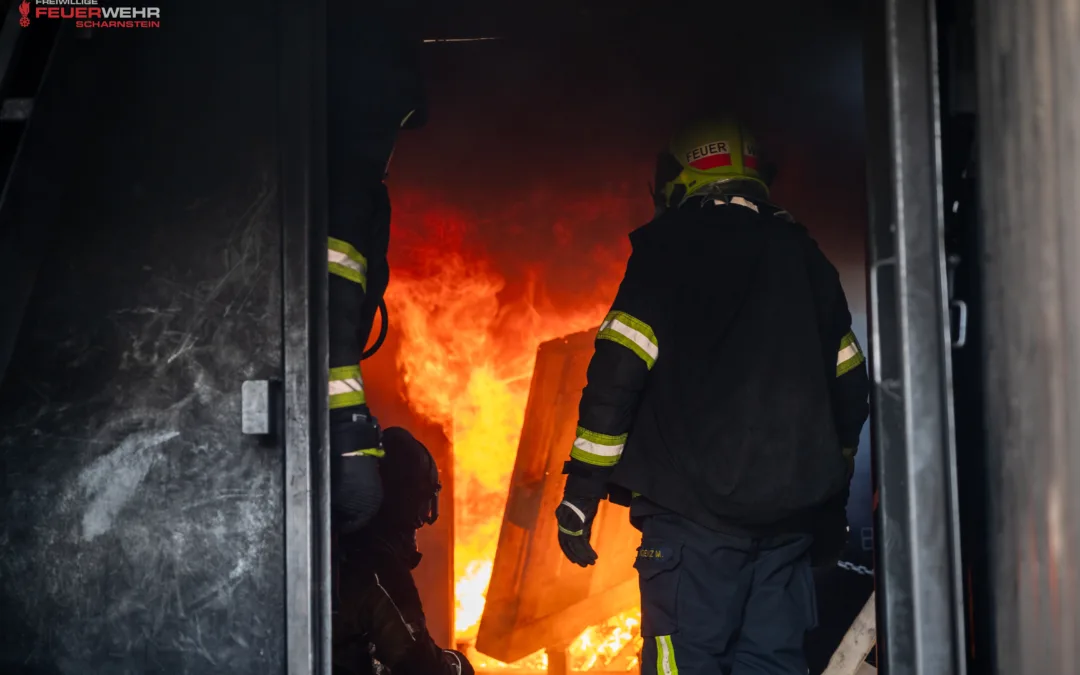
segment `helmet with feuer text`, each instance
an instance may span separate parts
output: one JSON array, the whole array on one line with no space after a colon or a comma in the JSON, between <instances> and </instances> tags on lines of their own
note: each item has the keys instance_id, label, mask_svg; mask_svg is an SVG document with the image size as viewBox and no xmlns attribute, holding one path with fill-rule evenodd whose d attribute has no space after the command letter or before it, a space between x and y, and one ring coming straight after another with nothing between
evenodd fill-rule
<instances>
[{"instance_id":1,"label":"helmet with feuer text","mask_svg":"<svg viewBox=\"0 0 1080 675\"><path fill-rule=\"evenodd\" d=\"M733 116L718 116L699 120L684 127L676 134L657 160L653 198L658 211L679 207L691 197L718 191L728 194L768 200L772 169L762 161L761 153L754 136L748 128Z\"/></svg>"}]
</instances>

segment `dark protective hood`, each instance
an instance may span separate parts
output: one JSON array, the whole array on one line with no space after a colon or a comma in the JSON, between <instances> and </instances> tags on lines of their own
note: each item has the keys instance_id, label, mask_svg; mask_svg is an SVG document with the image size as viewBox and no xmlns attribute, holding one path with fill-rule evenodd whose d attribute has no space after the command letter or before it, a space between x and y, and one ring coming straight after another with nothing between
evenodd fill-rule
<instances>
[{"instance_id":1,"label":"dark protective hood","mask_svg":"<svg viewBox=\"0 0 1080 675\"><path fill-rule=\"evenodd\" d=\"M427 448L408 431L397 426L383 430L383 444L385 455L380 462L384 496L382 507L377 518L381 525L404 529L417 529L426 524L433 524L439 516L439 494L441 490L437 465Z\"/></svg>"}]
</instances>

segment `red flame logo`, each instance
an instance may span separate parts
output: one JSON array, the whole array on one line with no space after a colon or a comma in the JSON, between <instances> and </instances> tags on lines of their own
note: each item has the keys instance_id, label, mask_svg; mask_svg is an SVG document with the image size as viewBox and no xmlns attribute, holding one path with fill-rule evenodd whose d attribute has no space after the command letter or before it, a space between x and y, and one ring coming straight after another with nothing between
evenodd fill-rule
<instances>
[{"instance_id":1,"label":"red flame logo","mask_svg":"<svg viewBox=\"0 0 1080 675\"><path fill-rule=\"evenodd\" d=\"M30 5L28 1L24 0L18 7L20 14L22 15L19 21L20 26L24 28L29 26L30 22L29 15L30 9Z\"/></svg>"}]
</instances>

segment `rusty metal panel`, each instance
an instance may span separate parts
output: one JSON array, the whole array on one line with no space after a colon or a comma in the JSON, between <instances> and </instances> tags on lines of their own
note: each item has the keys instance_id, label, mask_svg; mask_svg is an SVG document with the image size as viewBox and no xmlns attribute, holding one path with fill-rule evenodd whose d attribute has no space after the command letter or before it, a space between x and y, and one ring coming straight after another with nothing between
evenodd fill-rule
<instances>
[{"instance_id":1,"label":"rusty metal panel","mask_svg":"<svg viewBox=\"0 0 1080 675\"><path fill-rule=\"evenodd\" d=\"M607 502L602 503L594 527L592 541L600 557L597 564L585 570L568 562L559 550L554 512L561 497L564 481L561 470L574 440L578 407L596 330L590 330L541 344L538 352L494 567L476 646L478 651L505 662L515 661L541 649L564 649L583 631L639 604L633 559L641 535L630 525L626 509Z\"/></svg>"}]
</instances>

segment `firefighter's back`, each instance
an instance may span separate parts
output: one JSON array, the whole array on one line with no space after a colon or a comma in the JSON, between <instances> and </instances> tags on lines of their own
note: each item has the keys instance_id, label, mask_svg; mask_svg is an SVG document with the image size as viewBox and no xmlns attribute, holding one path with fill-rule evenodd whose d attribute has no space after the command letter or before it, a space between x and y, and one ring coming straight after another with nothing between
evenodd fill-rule
<instances>
[{"instance_id":1,"label":"firefighter's back","mask_svg":"<svg viewBox=\"0 0 1080 675\"><path fill-rule=\"evenodd\" d=\"M716 205L706 199L702 206L679 209L636 232L635 250L648 251L670 310L655 331L663 352L651 374L617 476L637 475L631 488L659 505L702 523L750 530L801 529L797 522L844 487L846 475L834 427L829 394L830 358L827 343L835 272L803 227L765 210L729 204Z\"/></svg>"}]
</instances>

